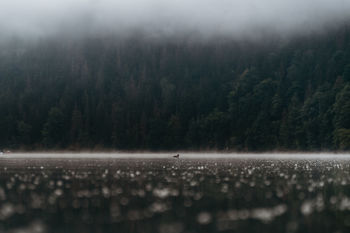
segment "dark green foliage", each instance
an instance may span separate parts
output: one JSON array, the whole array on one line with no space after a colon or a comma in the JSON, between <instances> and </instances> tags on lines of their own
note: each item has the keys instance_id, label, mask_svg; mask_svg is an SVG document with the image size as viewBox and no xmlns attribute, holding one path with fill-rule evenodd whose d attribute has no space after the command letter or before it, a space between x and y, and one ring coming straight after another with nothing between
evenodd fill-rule
<instances>
[{"instance_id":1,"label":"dark green foliage","mask_svg":"<svg viewBox=\"0 0 350 233\"><path fill-rule=\"evenodd\" d=\"M22 121L19 121L17 125L18 137L19 137L18 139L22 144L27 145L30 143L31 143L31 136L32 126Z\"/></svg>"},{"instance_id":2,"label":"dark green foliage","mask_svg":"<svg viewBox=\"0 0 350 233\"><path fill-rule=\"evenodd\" d=\"M346 82L350 82L350 64L349 64L345 67L344 71L343 76L344 81Z\"/></svg>"},{"instance_id":3,"label":"dark green foliage","mask_svg":"<svg viewBox=\"0 0 350 233\"><path fill-rule=\"evenodd\" d=\"M115 40L111 39L95 39L76 41L43 41L39 44L4 48L0 54L0 147L37 149L41 148L68 149L169 150L189 149L250 150L350 150L350 31L347 27L321 36L295 39L288 42L266 41L262 44L224 40L194 43L184 40L151 42L146 39ZM338 38L345 38L340 44Z\"/></svg>"},{"instance_id":4,"label":"dark green foliage","mask_svg":"<svg viewBox=\"0 0 350 233\"><path fill-rule=\"evenodd\" d=\"M229 138L230 132L230 121L228 115L215 109L214 111L203 117L197 120L192 122L190 127L187 133L187 141L190 147L205 149L215 148L220 149L224 149L228 148L227 141L228 136Z\"/></svg>"},{"instance_id":5,"label":"dark green foliage","mask_svg":"<svg viewBox=\"0 0 350 233\"><path fill-rule=\"evenodd\" d=\"M62 112L59 108L55 107L52 107L49 112L46 123L44 125L42 132L43 144L50 147L54 145L56 145L60 146L64 140L65 131L66 129L64 123L65 120Z\"/></svg>"},{"instance_id":6,"label":"dark green foliage","mask_svg":"<svg viewBox=\"0 0 350 233\"><path fill-rule=\"evenodd\" d=\"M343 150L349 150L350 148L350 129L346 129L342 128L341 129L337 129L335 132L335 140L337 144L338 147Z\"/></svg>"},{"instance_id":7,"label":"dark green foliage","mask_svg":"<svg viewBox=\"0 0 350 233\"><path fill-rule=\"evenodd\" d=\"M345 128L350 129L350 85L347 85L337 94L336 99L334 106L335 116L334 121L336 128Z\"/></svg>"}]
</instances>

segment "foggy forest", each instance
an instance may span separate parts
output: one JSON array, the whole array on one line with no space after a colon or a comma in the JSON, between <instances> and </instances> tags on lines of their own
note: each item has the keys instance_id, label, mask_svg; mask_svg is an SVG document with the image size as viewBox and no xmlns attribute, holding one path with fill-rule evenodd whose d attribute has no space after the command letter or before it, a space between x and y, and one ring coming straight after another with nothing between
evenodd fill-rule
<instances>
[{"instance_id":1,"label":"foggy forest","mask_svg":"<svg viewBox=\"0 0 350 233\"><path fill-rule=\"evenodd\" d=\"M283 232L290 233L350 233L350 0L0 0L0 233L229 233L236 232L259 233Z\"/></svg>"},{"instance_id":2,"label":"foggy forest","mask_svg":"<svg viewBox=\"0 0 350 233\"><path fill-rule=\"evenodd\" d=\"M296 1L283 3L275 0L265 1L221 1L215 4L212 0L163 2L158 0L121 2L102 1L52 1L31 0L27 5L17 0L0 2L0 113L0 148L23 150L180 150L261 151L275 150L290 151L325 151L350 149L350 19L349 15L350 5L349 1Z\"/></svg>"}]
</instances>

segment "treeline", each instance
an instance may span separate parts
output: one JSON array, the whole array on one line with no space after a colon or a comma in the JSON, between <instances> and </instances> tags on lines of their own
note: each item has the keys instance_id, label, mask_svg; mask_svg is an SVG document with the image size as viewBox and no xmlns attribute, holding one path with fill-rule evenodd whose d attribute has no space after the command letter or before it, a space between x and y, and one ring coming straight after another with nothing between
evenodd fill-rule
<instances>
[{"instance_id":1,"label":"treeline","mask_svg":"<svg viewBox=\"0 0 350 233\"><path fill-rule=\"evenodd\" d=\"M127 39L44 40L30 45L15 40L0 52L0 148L35 150L42 149L151 150L229 150L236 151L297 150L350 150L350 28L345 26L340 29L325 34L293 39L289 41L273 39L260 43L223 40L191 42L187 39L155 41L134 37Z\"/></svg>"}]
</instances>

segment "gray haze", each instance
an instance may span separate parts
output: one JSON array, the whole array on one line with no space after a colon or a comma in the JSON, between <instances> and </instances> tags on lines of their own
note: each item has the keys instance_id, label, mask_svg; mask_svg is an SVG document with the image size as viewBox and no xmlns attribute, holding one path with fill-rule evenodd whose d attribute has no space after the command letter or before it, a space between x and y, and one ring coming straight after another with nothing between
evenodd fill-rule
<instances>
[{"instance_id":1,"label":"gray haze","mask_svg":"<svg viewBox=\"0 0 350 233\"><path fill-rule=\"evenodd\" d=\"M44 38L49 36L66 35L76 36L116 34L121 35L140 31L150 36L196 35L202 37L224 36L233 38L258 37L265 34L276 34L282 36L318 32L341 24L350 18L350 0L0 0L0 39L17 37L28 38Z\"/></svg>"}]
</instances>

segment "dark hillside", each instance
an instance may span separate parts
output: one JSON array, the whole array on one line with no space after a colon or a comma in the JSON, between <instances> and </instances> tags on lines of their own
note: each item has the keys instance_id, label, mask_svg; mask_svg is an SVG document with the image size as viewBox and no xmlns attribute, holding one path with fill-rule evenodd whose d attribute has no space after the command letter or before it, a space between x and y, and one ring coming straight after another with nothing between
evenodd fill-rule
<instances>
[{"instance_id":1,"label":"dark hillside","mask_svg":"<svg viewBox=\"0 0 350 233\"><path fill-rule=\"evenodd\" d=\"M263 44L222 41L196 43L182 40L152 42L140 39L119 40L105 39L94 39L79 41L44 40L34 45L25 45L15 41L0 52L0 147L19 149L87 149L150 150L176 150L180 149L203 150L207 149L256 151L273 150L350 150L350 27L344 27L329 34L280 42L272 41Z\"/></svg>"}]
</instances>

